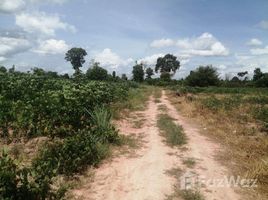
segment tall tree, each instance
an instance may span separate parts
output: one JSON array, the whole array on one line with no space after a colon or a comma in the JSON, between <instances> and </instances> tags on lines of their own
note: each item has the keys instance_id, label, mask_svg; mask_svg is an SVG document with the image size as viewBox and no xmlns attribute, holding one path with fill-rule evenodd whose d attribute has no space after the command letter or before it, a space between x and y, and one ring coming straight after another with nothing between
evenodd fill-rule
<instances>
[{"instance_id":1,"label":"tall tree","mask_svg":"<svg viewBox=\"0 0 268 200\"><path fill-rule=\"evenodd\" d=\"M121 79L124 80L128 80L128 76L127 78L126 74L122 74Z\"/></svg>"},{"instance_id":2,"label":"tall tree","mask_svg":"<svg viewBox=\"0 0 268 200\"><path fill-rule=\"evenodd\" d=\"M191 71L189 76L186 77L186 83L191 86L201 86L199 87L213 86L218 85L220 80L216 69L209 65L207 66L202 66L198 67L195 71Z\"/></svg>"},{"instance_id":3,"label":"tall tree","mask_svg":"<svg viewBox=\"0 0 268 200\"><path fill-rule=\"evenodd\" d=\"M112 73L112 76L115 80L116 76L116 72L114 70Z\"/></svg>"},{"instance_id":4,"label":"tall tree","mask_svg":"<svg viewBox=\"0 0 268 200\"><path fill-rule=\"evenodd\" d=\"M86 75L90 80L107 80L108 78L108 74L107 70L101 67L100 68L100 64L99 62L95 62L93 61L89 69L87 70Z\"/></svg>"},{"instance_id":5,"label":"tall tree","mask_svg":"<svg viewBox=\"0 0 268 200\"><path fill-rule=\"evenodd\" d=\"M4 66L0 66L0 72L5 73L7 72L7 70Z\"/></svg>"},{"instance_id":6,"label":"tall tree","mask_svg":"<svg viewBox=\"0 0 268 200\"><path fill-rule=\"evenodd\" d=\"M154 74L154 73L153 69L149 67L148 69L147 67L145 74L146 72L146 77L147 79L151 79L151 78Z\"/></svg>"},{"instance_id":7,"label":"tall tree","mask_svg":"<svg viewBox=\"0 0 268 200\"><path fill-rule=\"evenodd\" d=\"M257 68L254 70L253 81L257 81L262 78L264 74L262 73L260 68Z\"/></svg>"},{"instance_id":8,"label":"tall tree","mask_svg":"<svg viewBox=\"0 0 268 200\"><path fill-rule=\"evenodd\" d=\"M177 59L177 57L172 55L173 54L167 54L163 57L159 57L157 60L157 62L155 67L155 71L157 74L159 70L161 74L160 77L161 78L166 79L170 79L171 75L172 77L180 67L180 63Z\"/></svg>"},{"instance_id":9,"label":"tall tree","mask_svg":"<svg viewBox=\"0 0 268 200\"><path fill-rule=\"evenodd\" d=\"M143 64L141 63L142 64L137 64L134 66L133 67L132 73L133 75L133 80L138 82L142 82L144 79L144 73Z\"/></svg>"},{"instance_id":10,"label":"tall tree","mask_svg":"<svg viewBox=\"0 0 268 200\"><path fill-rule=\"evenodd\" d=\"M74 71L75 69L75 74L77 75L81 73L80 69L85 62L85 61L84 57L88 54L87 53L83 48L70 48L72 49L68 50L65 56L66 61L72 62L70 63L72 64Z\"/></svg>"}]
</instances>

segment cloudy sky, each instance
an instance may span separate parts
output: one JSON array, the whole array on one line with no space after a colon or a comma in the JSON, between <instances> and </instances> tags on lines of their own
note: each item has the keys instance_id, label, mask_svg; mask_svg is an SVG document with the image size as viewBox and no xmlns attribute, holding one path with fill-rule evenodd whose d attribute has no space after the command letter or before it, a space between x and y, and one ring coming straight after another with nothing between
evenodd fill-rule
<instances>
[{"instance_id":1,"label":"cloudy sky","mask_svg":"<svg viewBox=\"0 0 268 200\"><path fill-rule=\"evenodd\" d=\"M110 71L116 70L119 74L124 73L130 74L132 66L136 61L145 63L149 66L154 65L158 57L170 53L176 55L181 62L181 67L175 77L184 77L191 70L201 65L213 64L221 74L231 74L241 71L248 70L251 74L255 67L259 67L264 71L268 71L268 0L262 0L149 0L0 0L0 64L8 68L15 64L17 70L24 71L36 66L62 73L73 73L71 65L64 60L64 54L70 47L83 47L88 53L83 70L87 69L91 59L95 59L104 67Z\"/></svg>"}]
</instances>

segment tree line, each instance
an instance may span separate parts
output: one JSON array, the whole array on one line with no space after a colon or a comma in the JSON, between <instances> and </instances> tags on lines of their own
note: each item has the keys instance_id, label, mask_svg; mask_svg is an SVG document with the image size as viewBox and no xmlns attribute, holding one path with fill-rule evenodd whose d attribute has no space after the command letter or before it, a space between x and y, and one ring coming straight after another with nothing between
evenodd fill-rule
<instances>
[{"instance_id":1,"label":"tree line","mask_svg":"<svg viewBox=\"0 0 268 200\"><path fill-rule=\"evenodd\" d=\"M211 65L204 66L200 66L196 69L190 72L190 74L184 79L176 80L172 80L172 78L180 67L180 62L177 57L171 54L167 54L164 56L158 58L155 67L149 67L142 63L136 62L132 69L132 80L136 82L145 82L149 84L158 85L183 84L191 86L197 86L201 87L212 86L223 86L232 87L245 86L268 87L268 73L263 73L260 68L255 68L254 72L253 79L249 79L247 71L238 72L236 75L231 78L227 77L224 80L220 78L216 68ZM92 61L88 70L83 74L80 68L82 67L85 62L85 57L88 53L82 48L78 48L74 47L67 51L65 55L65 60L71 63L74 70L73 77L77 79L86 78L92 80L98 80L103 81L107 80L114 81L124 81L128 80L127 74L122 74L121 77L117 76L114 70L110 75L105 68L101 67L99 62ZM68 74L58 75L57 72L53 72L49 71L47 72L40 68L33 68L31 73L38 75L44 75L54 77L62 76L66 78L70 78ZM14 73L15 69L14 66L8 70L4 67L0 65L0 73L5 73L7 72ZM153 78L154 75L160 73L159 78Z\"/></svg>"}]
</instances>

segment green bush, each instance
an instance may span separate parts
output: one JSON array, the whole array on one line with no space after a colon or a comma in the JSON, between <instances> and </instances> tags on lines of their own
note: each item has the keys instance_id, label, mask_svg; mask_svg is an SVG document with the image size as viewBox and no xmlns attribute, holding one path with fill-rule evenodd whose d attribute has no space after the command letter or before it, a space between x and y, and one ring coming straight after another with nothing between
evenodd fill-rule
<instances>
[{"instance_id":1,"label":"green bush","mask_svg":"<svg viewBox=\"0 0 268 200\"><path fill-rule=\"evenodd\" d=\"M0 199L9 200L25 200L23 199L31 200L52 199L56 199L56 197L63 196L57 193L57 191L52 191L50 186L51 182L51 175L49 174L44 178L40 179L40 177L38 173L30 168L23 167L19 167L18 162L9 156L5 150L0 157Z\"/></svg>"},{"instance_id":2,"label":"green bush","mask_svg":"<svg viewBox=\"0 0 268 200\"><path fill-rule=\"evenodd\" d=\"M82 132L66 139L62 142L56 142L52 144L47 144L44 149L40 152L38 156L33 162L33 166L36 171L41 172L46 176L52 172L68 175L72 175L72 174L80 171L86 167L84 166L97 164L104 156L107 150L106 145L96 141L93 135L89 133Z\"/></svg>"}]
</instances>

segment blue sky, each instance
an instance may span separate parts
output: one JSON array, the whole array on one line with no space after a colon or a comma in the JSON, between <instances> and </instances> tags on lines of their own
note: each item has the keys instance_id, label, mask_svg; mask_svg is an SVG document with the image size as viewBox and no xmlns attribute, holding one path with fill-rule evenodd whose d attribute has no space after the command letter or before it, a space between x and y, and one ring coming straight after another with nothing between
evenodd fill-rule
<instances>
[{"instance_id":1,"label":"blue sky","mask_svg":"<svg viewBox=\"0 0 268 200\"><path fill-rule=\"evenodd\" d=\"M86 49L88 53L83 71L89 67L90 60L94 59L109 71L116 70L118 74L125 73L130 75L132 67L135 61L142 62L149 66L154 66L157 57L170 53L176 55L181 62L181 67L175 78L183 77L200 65L211 64L217 68L223 78L226 74L230 76L239 71L248 71L252 73L255 67L260 67L264 71L268 71L268 0L227 0L223 1L219 0L0 0L0 64L9 67L15 64L17 69L25 71L37 66L50 70L54 70L60 73L72 73L73 71L70 64L64 61L64 54L70 47L81 47Z\"/></svg>"}]
</instances>

